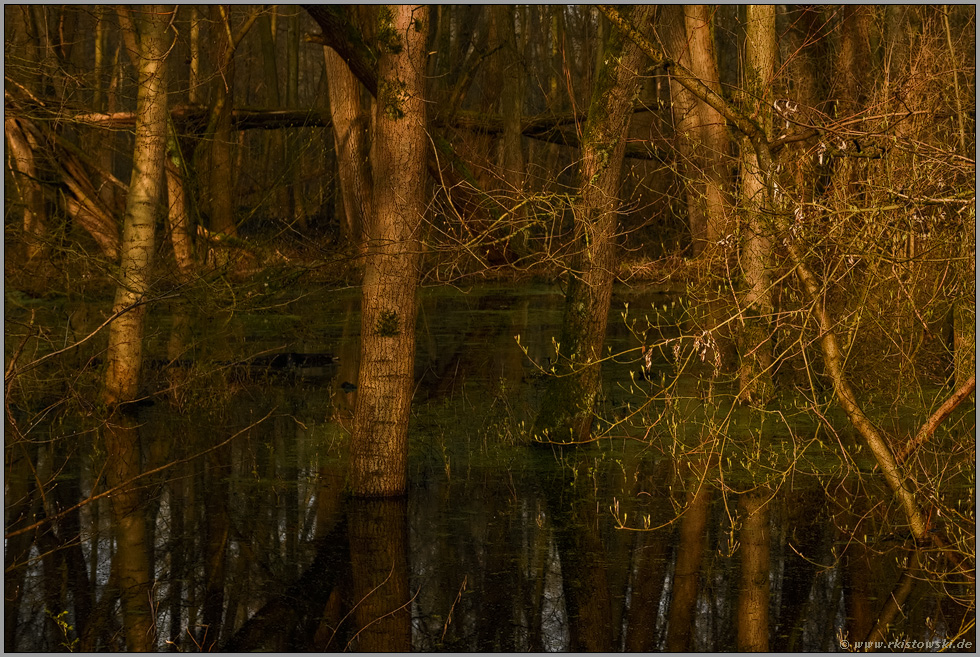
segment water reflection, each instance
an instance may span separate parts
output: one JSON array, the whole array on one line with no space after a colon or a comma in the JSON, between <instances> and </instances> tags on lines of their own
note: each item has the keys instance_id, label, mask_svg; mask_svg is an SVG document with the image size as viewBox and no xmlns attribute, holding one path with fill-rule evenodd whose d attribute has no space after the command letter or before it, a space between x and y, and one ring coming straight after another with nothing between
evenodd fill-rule
<instances>
[{"instance_id":1,"label":"water reflection","mask_svg":"<svg viewBox=\"0 0 980 657\"><path fill-rule=\"evenodd\" d=\"M5 646L8 650L471 651L839 650L841 637L869 637L906 564L911 544L900 538L880 540L885 509L865 493L875 483L836 475L796 473L791 483L773 489L720 479L717 457L672 457L669 444L620 438L577 450L521 445L516 438L538 395L535 370L513 340L518 333L532 358L545 363L561 305L554 291L492 291L480 295L444 294L425 297L420 322L419 388L413 421L409 496L395 501L348 501L345 496L346 430L355 394L341 385L356 378L356 310L349 297L329 306L334 312L295 310L321 342L289 346L289 350L338 354L338 365L314 373L192 368L159 371L167 382L197 380L128 416L116 416L104 425L83 415L36 423L28 436L8 424L5 452ZM250 353L282 346L282 326L261 330L231 320L209 324L220 351L191 341L188 316L175 312L172 332L160 334L161 359L193 351L213 364L240 361ZM921 585L895 619L898 631L920 640L953 637L972 611ZM653 386L629 383L630 356L607 366L605 410L639 407ZM612 321L610 343L616 352L638 347L627 328ZM646 422L665 410L661 404L635 417ZM684 418L692 413L683 401L674 410ZM221 385L217 402L203 388Z\"/></svg>"}]
</instances>

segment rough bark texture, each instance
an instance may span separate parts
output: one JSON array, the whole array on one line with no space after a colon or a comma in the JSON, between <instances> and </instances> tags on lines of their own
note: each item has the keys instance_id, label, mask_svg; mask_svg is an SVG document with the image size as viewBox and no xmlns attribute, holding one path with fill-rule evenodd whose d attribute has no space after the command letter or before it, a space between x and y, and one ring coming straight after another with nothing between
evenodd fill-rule
<instances>
[{"instance_id":1,"label":"rough bark texture","mask_svg":"<svg viewBox=\"0 0 980 657\"><path fill-rule=\"evenodd\" d=\"M604 60L597 75L584 134L580 174L581 189L579 198L573 207L577 245L580 250L569 276L558 357L558 376L550 380L542 409L535 424L534 435L558 442L583 441L589 439L595 401L599 391L602 354L614 276L619 186L628 126L639 85L637 73L646 59L640 48L617 30L612 30L604 51ZM642 26L652 14L651 6L634 6L630 18Z\"/></svg>"},{"instance_id":2,"label":"rough bark texture","mask_svg":"<svg viewBox=\"0 0 980 657\"><path fill-rule=\"evenodd\" d=\"M165 57L167 52L165 33L169 13L161 6L144 12L145 22L140 42L137 124L135 138L132 175L124 220L119 279L113 310L118 312L131 308L111 324L108 344L105 401L110 405L134 399L138 392L142 354L143 325L146 306L142 305L149 293L149 273L154 247L154 228L163 188L167 125L167 107Z\"/></svg>"},{"instance_id":3,"label":"rough bark texture","mask_svg":"<svg viewBox=\"0 0 980 657\"><path fill-rule=\"evenodd\" d=\"M414 370L416 297L419 275L419 242L417 233L424 208L426 139L424 101L423 97L428 9L416 6L393 6L380 8L379 31L385 38L379 61L379 91L374 143L374 202L375 220L370 227L367 259L362 289L361 355L351 457L351 488L354 495L374 497L404 494L406 486L407 468L407 439Z\"/></svg>"}]
</instances>

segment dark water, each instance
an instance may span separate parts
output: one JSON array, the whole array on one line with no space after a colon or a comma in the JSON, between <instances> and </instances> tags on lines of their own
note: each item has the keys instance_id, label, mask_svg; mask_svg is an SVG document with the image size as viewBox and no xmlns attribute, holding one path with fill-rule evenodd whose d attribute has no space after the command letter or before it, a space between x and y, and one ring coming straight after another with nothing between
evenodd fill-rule
<instances>
[{"instance_id":1,"label":"dark water","mask_svg":"<svg viewBox=\"0 0 980 657\"><path fill-rule=\"evenodd\" d=\"M98 366L81 368L99 353L97 341L58 367L39 368L13 395L6 442L5 649L23 651L132 650L136 642L157 650L726 651L760 634L770 650L834 651L867 637L899 581L911 547L879 477L865 460L844 468L817 421L787 411L772 421L732 407L722 389L706 392L695 373L683 376L664 394L676 371L669 348L658 356L653 381L636 380L639 340L630 330L657 324L660 339L677 336L684 304L671 295L620 290L614 303L598 425L606 438L576 449L526 445L524 433L542 396L543 378L561 314L561 296L555 289L486 287L475 290L426 290L420 312L408 496L394 501L351 501L344 495L345 462L357 367L357 294L312 292L297 302L256 304L245 314L175 306L157 308L150 320L148 404L107 427L97 414ZM939 578L917 582L888 636L909 639L905 647L935 649L948 639L972 651L973 629L960 636L974 589ZM38 313L51 335L72 336L97 322L97 308L64 306ZM972 511L972 484L966 474L957 494ZM284 353L321 355L317 359L271 358ZM90 500L118 481L114 494ZM836 436L850 439L842 421Z\"/></svg>"}]
</instances>

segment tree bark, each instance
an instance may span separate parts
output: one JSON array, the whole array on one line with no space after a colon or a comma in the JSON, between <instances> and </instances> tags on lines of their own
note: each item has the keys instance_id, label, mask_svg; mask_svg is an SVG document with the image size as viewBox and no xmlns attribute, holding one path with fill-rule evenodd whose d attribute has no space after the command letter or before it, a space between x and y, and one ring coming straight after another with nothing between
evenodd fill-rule
<instances>
[{"instance_id":1,"label":"tree bark","mask_svg":"<svg viewBox=\"0 0 980 657\"><path fill-rule=\"evenodd\" d=\"M771 164L760 162L751 140L746 136L741 139L741 201L743 213L742 231L743 235L741 256L742 270L748 290L744 296L739 339L741 360L739 398L744 401L756 400L764 404L773 395L772 368L771 318L773 313L771 270L773 255L773 231L767 215L773 210L767 183L772 174ZM771 88L775 75L776 54L775 25L775 6L749 5L746 9L746 59L743 101L746 113L757 118L766 138L770 138Z\"/></svg>"},{"instance_id":2,"label":"tree bark","mask_svg":"<svg viewBox=\"0 0 980 657\"><path fill-rule=\"evenodd\" d=\"M212 230L231 236L236 236L232 147L232 113L234 98L234 79L235 75L234 44L229 43L230 36L223 27L228 27L229 6L212 5L213 37L216 44L216 58L219 63L219 69L215 78L215 109L217 120L210 148L209 175L210 225Z\"/></svg>"},{"instance_id":3,"label":"tree bark","mask_svg":"<svg viewBox=\"0 0 980 657\"><path fill-rule=\"evenodd\" d=\"M24 133L20 128L17 119L8 116L4 121L12 168L17 175L14 180L23 206L23 228L25 243L25 256L29 262L41 254L46 223L45 218L43 193L37 175L33 152Z\"/></svg>"},{"instance_id":4,"label":"tree bark","mask_svg":"<svg viewBox=\"0 0 980 657\"><path fill-rule=\"evenodd\" d=\"M168 227L181 282L187 283L191 280L196 269L196 262L186 193L184 185L183 162L176 137L172 132L168 131L167 146L167 160L165 171L168 196Z\"/></svg>"},{"instance_id":5,"label":"tree bark","mask_svg":"<svg viewBox=\"0 0 980 657\"><path fill-rule=\"evenodd\" d=\"M604 63L597 75L584 134L580 174L581 192L573 207L578 255L569 276L558 357L558 376L549 380L544 402L533 431L536 438L560 442L587 441L590 435L595 401L599 392L602 355L614 277L619 187L628 126L639 85L637 74L646 58L638 46L626 38L620 30L612 30L606 47ZM647 22L652 14L652 6L641 5L631 8L631 19L640 24Z\"/></svg>"},{"instance_id":6,"label":"tree bark","mask_svg":"<svg viewBox=\"0 0 980 657\"><path fill-rule=\"evenodd\" d=\"M370 150L369 141L370 119L361 102L361 85L340 56L331 47L323 46L327 77L331 117L340 178L340 186L344 209L345 221L344 227L348 238L361 254L366 247L367 223L372 214L371 197L373 186L370 167Z\"/></svg>"},{"instance_id":7,"label":"tree bark","mask_svg":"<svg viewBox=\"0 0 980 657\"><path fill-rule=\"evenodd\" d=\"M671 101L671 107L679 168L683 171L684 191L691 242L691 254L697 257L703 249L707 238L707 220L702 200L704 196L703 161L701 154L703 150L702 115L697 98L676 79L671 77L669 84ZM661 22L659 32L666 51L677 61L691 68L691 44L686 30L685 15L688 10L687 5L666 5L660 9Z\"/></svg>"},{"instance_id":8,"label":"tree bark","mask_svg":"<svg viewBox=\"0 0 980 657\"><path fill-rule=\"evenodd\" d=\"M356 496L379 497L404 494L407 481L407 437L414 376L416 293L419 277L420 246L418 232L425 207L426 111L424 100L424 80L428 10L425 6L383 6L379 12L380 31L388 36L386 47L380 54L378 68L379 88L373 159L374 179L385 183L374 185L373 196L375 219L369 227L369 243L362 290L361 352L351 458L351 490Z\"/></svg>"},{"instance_id":9,"label":"tree bark","mask_svg":"<svg viewBox=\"0 0 980 657\"><path fill-rule=\"evenodd\" d=\"M138 114L135 138L132 175L124 220L119 279L113 310L119 312L130 309L115 320L110 326L104 399L110 405L133 400L138 392L142 354L143 324L150 287L149 275L154 249L154 227L163 189L167 125L167 96L165 59L168 51L164 36L170 14L164 6L155 6L143 13L144 27L139 46L139 83L137 100Z\"/></svg>"}]
</instances>

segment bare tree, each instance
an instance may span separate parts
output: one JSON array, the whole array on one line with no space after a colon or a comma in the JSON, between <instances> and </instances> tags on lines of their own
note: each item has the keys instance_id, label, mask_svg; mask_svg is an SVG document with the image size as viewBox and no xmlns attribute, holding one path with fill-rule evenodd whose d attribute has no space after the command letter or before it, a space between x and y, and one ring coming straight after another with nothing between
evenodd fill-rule
<instances>
[{"instance_id":1,"label":"bare tree","mask_svg":"<svg viewBox=\"0 0 980 657\"><path fill-rule=\"evenodd\" d=\"M113 308L115 313L122 313L110 326L104 399L110 405L133 400L138 393L143 343L143 327L150 287L150 269L154 255L155 226L163 190L167 127L166 56L168 52L164 34L171 14L165 7L146 7L141 13L142 30L138 45L139 78L136 131L133 160L133 171L127 198L120 257L120 277Z\"/></svg>"}]
</instances>

